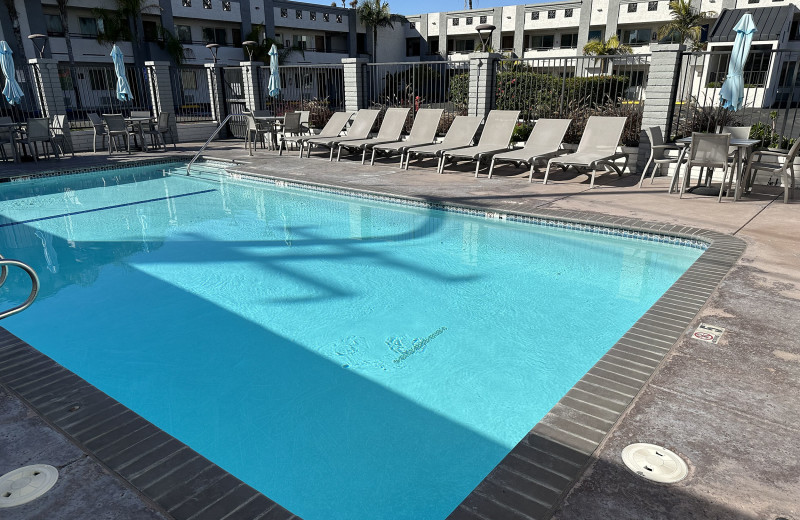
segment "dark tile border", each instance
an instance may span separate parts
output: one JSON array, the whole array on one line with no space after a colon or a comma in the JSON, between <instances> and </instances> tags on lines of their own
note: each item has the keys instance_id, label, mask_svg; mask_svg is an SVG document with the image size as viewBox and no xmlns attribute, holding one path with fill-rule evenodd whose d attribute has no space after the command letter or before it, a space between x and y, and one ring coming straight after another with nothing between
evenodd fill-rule
<instances>
[{"instance_id":1,"label":"dark tile border","mask_svg":"<svg viewBox=\"0 0 800 520\"><path fill-rule=\"evenodd\" d=\"M673 237L708 244L701 256L583 377L448 517L452 519L548 519L591 461L593 454L710 296L744 251L745 242L732 236L701 229L607 216L595 213L544 209L529 213L501 212L490 215L482 208L333 186L328 186L248 173L252 177L280 184L329 190L369 198L389 198L463 213L476 211L489 217L526 221L539 219L665 237ZM53 426L174 519L198 520L249 519L284 519L299 518L239 480L4 329L0 328L0 384L25 402ZM150 161L136 166L176 161L176 156L168 160ZM91 170L125 168L122 164Z\"/></svg>"}]
</instances>

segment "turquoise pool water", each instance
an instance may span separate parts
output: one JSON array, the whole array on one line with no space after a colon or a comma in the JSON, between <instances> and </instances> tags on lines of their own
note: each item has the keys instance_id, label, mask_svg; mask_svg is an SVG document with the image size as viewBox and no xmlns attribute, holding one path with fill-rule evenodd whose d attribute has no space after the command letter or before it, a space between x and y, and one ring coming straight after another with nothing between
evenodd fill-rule
<instances>
[{"instance_id":1,"label":"turquoise pool water","mask_svg":"<svg viewBox=\"0 0 800 520\"><path fill-rule=\"evenodd\" d=\"M306 519L431 519L444 518L532 427L700 255L699 249L486 219L237 180L210 172L186 178L180 165L124 169L0 185L0 253L32 264L43 282L39 299L30 309L3 322L3 326L271 498ZM22 274L13 273L0 292L3 307L25 298L29 286Z\"/></svg>"}]
</instances>

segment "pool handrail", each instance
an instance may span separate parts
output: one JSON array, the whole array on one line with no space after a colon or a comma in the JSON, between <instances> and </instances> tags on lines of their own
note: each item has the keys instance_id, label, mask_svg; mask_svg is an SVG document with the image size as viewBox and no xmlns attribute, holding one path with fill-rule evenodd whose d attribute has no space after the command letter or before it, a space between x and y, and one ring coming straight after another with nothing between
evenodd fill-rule
<instances>
[{"instance_id":1,"label":"pool handrail","mask_svg":"<svg viewBox=\"0 0 800 520\"><path fill-rule=\"evenodd\" d=\"M0 286L6 281L8 266L14 266L19 267L27 273L31 279L32 286L31 291L25 302L4 312L0 313L0 320L18 313L26 309L33 303L37 296L39 291L40 285L38 277L33 269L26 264L17 260L10 259L6 259L0 256Z\"/></svg>"},{"instance_id":2,"label":"pool handrail","mask_svg":"<svg viewBox=\"0 0 800 520\"><path fill-rule=\"evenodd\" d=\"M241 114L228 114L225 118L215 130L208 139L198 151L190 161L188 165L187 164L186 175L189 176L190 174L190 169L192 165L197 159L214 138L226 124L234 115L243 115Z\"/></svg>"}]
</instances>

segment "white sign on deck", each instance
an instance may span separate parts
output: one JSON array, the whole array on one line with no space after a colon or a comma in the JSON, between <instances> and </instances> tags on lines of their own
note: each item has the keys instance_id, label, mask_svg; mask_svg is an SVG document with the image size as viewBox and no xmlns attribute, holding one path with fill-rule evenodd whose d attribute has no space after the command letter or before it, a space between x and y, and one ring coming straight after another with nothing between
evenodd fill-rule
<instances>
[{"instance_id":1,"label":"white sign on deck","mask_svg":"<svg viewBox=\"0 0 800 520\"><path fill-rule=\"evenodd\" d=\"M720 338L725 331L724 328L715 327L704 323L701 323L693 334L693 338L703 341L717 344Z\"/></svg>"}]
</instances>

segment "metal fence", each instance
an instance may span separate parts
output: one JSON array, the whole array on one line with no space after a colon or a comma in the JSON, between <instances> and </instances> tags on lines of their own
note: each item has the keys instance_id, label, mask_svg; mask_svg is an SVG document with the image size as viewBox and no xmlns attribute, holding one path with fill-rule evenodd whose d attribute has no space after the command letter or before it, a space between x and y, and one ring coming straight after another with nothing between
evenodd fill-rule
<instances>
[{"instance_id":1,"label":"metal fence","mask_svg":"<svg viewBox=\"0 0 800 520\"><path fill-rule=\"evenodd\" d=\"M16 122L22 122L29 118L42 117L43 115L38 102L37 84L35 80L35 71L32 66L24 66L15 69L15 77L21 88L23 95L18 104L11 105L2 94L0 97L0 117L9 117Z\"/></svg>"},{"instance_id":2,"label":"metal fence","mask_svg":"<svg viewBox=\"0 0 800 520\"><path fill-rule=\"evenodd\" d=\"M766 145L785 147L788 140L797 137L800 132L800 121L797 116L800 100L800 51L764 48L754 44L744 68L744 99L742 107L735 111L722 108L720 90L727 74L731 49L702 52L684 53L681 57L680 72L676 80L675 103L672 108L668 135L673 139L687 136L694 132L714 132L722 126L752 126L751 133L752 138L764 139Z\"/></svg>"},{"instance_id":3,"label":"metal fence","mask_svg":"<svg viewBox=\"0 0 800 520\"><path fill-rule=\"evenodd\" d=\"M468 107L469 62L439 62L419 63L398 62L394 63L383 63L365 64L363 69L364 89L364 106L371 108L412 107L406 126L406 131L410 130L415 112L421 108L440 108L445 110L439 126L439 133L446 133L456 115L466 115Z\"/></svg>"},{"instance_id":4,"label":"metal fence","mask_svg":"<svg viewBox=\"0 0 800 520\"><path fill-rule=\"evenodd\" d=\"M344 73L342 64L330 65L287 65L279 67L281 91L277 98L269 95L269 86L270 70L268 66L260 67L258 73L261 95L261 108L270 111L277 116L281 116L288 112L306 110L310 112L310 124L312 128L322 128L334 112L345 110L344 88Z\"/></svg>"},{"instance_id":5,"label":"metal fence","mask_svg":"<svg viewBox=\"0 0 800 520\"><path fill-rule=\"evenodd\" d=\"M244 79L242 67L224 67L220 70L224 89L224 100L226 113L233 116L228 124L228 128L233 137L244 138L247 130L247 122L244 115L238 116L247 110L247 101L244 90Z\"/></svg>"},{"instance_id":6,"label":"metal fence","mask_svg":"<svg viewBox=\"0 0 800 520\"><path fill-rule=\"evenodd\" d=\"M638 54L634 55L613 56L517 59L503 59L495 62L493 81L494 98L492 107L496 109L519 110L521 118L519 136L524 137L535 120L541 118L568 118L573 120L564 141L573 144L579 141L588 118L593 115L614 116L623 116L628 118L622 138L622 145L637 146L639 141L645 90L649 71L650 55Z\"/></svg>"},{"instance_id":7,"label":"metal fence","mask_svg":"<svg viewBox=\"0 0 800 520\"><path fill-rule=\"evenodd\" d=\"M66 64L60 64L58 73L66 107L66 114L72 128L92 127L87 114L94 113L100 114L111 113L129 115L131 111L151 111L152 104L147 72L145 68L126 66L126 74L132 95L132 100L120 101L116 96L117 78L112 65L81 66L70 67Z\"/></svg>"},{"instance_id":8,"label":"metal fence","mask_svg":"<svg viewBox=\"0 0 800 520\"><path fill-rule=\"evenodd\" d=\"M170 72L176 122L196 122L213 120L213 115L207 74L205 69L200 67L171 67Z\"/></svg>"}]
</instances>

